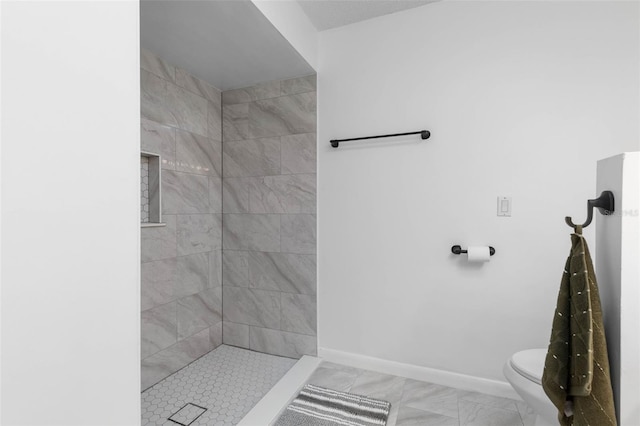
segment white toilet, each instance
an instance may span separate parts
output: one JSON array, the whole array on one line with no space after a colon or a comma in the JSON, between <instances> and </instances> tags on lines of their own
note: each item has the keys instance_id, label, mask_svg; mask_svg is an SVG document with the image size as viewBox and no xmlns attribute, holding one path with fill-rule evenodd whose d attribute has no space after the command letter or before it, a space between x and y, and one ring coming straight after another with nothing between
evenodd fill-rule
<instances>
[{"instance_id":1,"label":"white toilet","mask_svg":"<svg viewBox=\"0 0 640 426\"><path fill-rule=\"evenodd\" d=\"M558 411L544 392L541 382L547 349L531 349L515 353L505 364L503 370L504 375L514 389L521 397L537 414L535 426L552 426L560 424L557 418Z\"/></svg>"}]
</instances>

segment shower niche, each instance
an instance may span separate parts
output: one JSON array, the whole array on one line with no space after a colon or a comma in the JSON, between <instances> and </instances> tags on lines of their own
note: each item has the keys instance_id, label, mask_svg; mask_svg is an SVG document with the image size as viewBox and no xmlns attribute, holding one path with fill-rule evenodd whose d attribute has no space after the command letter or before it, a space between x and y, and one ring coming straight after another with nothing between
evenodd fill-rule
<instances>
[{"instance_id":1,"label":"shower niche","mask_svg":"<svg viewBox=\"0 0 640 426\"><path fill-rule=\"evenodd\" d=\"M148 152L141 152L140 160L141 160L140 178L141 220L141 226L146 227L159 226L163 226L161 214L161 192L160 188L161 182L161 178L160 155Z\"/></svg>"}]
</instances>

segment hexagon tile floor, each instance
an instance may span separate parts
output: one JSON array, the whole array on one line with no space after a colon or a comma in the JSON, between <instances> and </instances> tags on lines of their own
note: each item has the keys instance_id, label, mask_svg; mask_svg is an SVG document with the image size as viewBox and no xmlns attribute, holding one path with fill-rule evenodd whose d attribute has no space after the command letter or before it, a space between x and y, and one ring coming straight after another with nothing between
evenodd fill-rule
<instances>
[{"instance_id":1,"label":"hexagon tile floor","mask_svg":"<svg viewBox=\"0 0 640 426\"><path fill-rule=\"evenodd\" d=\"M298 360L270 355L230 346L222 345L142 393L142 426L160 425L165 426L187 425L192 426L235 426Z\"/></svg>"}]
</instances>

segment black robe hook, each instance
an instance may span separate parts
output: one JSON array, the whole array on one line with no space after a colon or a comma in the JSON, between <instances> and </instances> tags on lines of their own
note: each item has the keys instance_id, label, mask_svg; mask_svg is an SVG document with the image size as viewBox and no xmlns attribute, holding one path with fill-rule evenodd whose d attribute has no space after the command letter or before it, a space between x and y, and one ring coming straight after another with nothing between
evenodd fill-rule
<instances>
[{"instance_id":1,"label":"black robe hook","mask_svg":"<svg viewBox=\"0 0 640 426\"><path fill-rule=\"evenodd\" d=\"M610 191L603 191L599 197L595 199L588 200L588 216L586 222L581 226L584 228L588 226L592 222L593 216L593 207L598 208L601 214L606 215L611 215L614 211L614 194ZM565 222L574 229L578 225L574 224L571 217L565 217Z\"/></svg>"}]
</instances>

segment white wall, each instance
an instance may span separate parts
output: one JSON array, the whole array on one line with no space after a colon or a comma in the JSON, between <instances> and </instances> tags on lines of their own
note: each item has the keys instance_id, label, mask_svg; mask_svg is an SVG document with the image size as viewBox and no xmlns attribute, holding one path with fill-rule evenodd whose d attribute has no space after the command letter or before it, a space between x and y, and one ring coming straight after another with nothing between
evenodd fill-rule
<instances>
[{"instance_id":1,"label":"white wall","mask_svg":"<svg viewBox=\"0 0 640 426\"><path fill-rule=\"evenodd\" d=\"M596 270L598 274L598 283L603 309L613 386L619 425L632 425L640 419L640 341L638 333L640 329L640 266L638 262L640 255L640 152L622 154L599 161L597 169L597 182L598 192L609 190L614 193L615 214L608 216L597 215L597 255Z\"/></svg>"},{"instance_id":2,"label":"white wall","mask_svg":"<svg viewBox=\"0 0 640 426\"><path fill-rule=\"evenodd\" d=\"M2 19L2 265L2 425L132 425L140 422L139 365L139 59L139 6L137 1L119 2L2 2Z\"/></svg>"},{"instance_id":3,"label":"white wall","mask_svg":"<svg viewBox=\"0 0 640 426\"><path fill-rule=\"evenodd\" d=\"M638 150L639 76L638 4L623 2L449 2L445 1L321 33L319 48L319 188L319 347L503 381L501 366L512 353L527 348L546 347L562 269L570 247L570 228L563 223L566 214L581 222L586 218L586 200L596 195L596 160L622 152ZM393 142L350 143L333 150L329 139L418 130L425 128L433 132L427 142L412 136ZM449 252L453 245L493 245L498 252L489 263L476 268ZM513 196L513 217L496 217L496 196ZM591 243L595 238L592 226L584 232Z\"/></svg>"}]
</instances>

